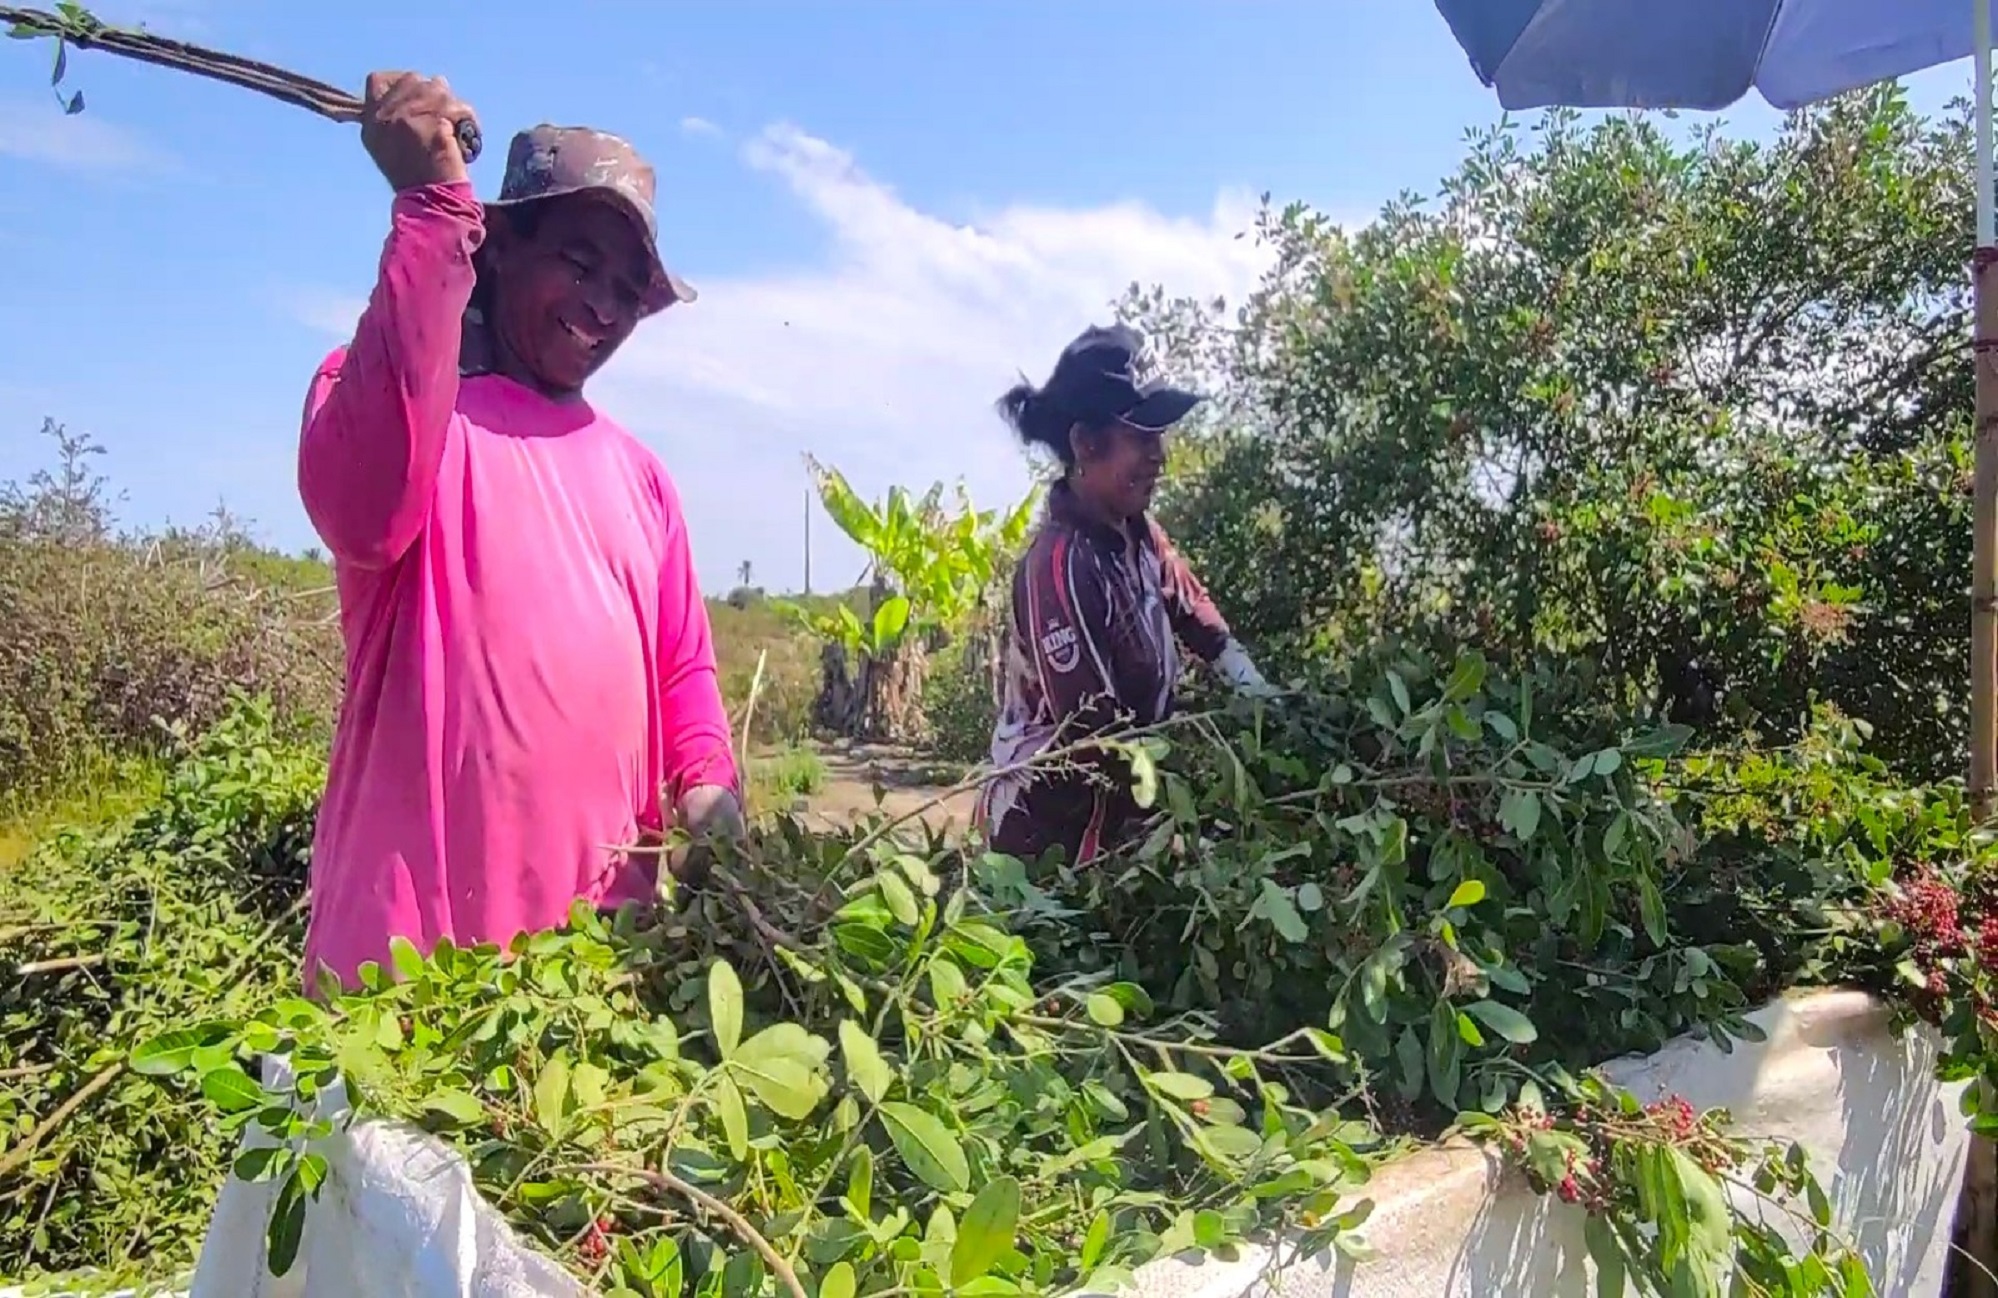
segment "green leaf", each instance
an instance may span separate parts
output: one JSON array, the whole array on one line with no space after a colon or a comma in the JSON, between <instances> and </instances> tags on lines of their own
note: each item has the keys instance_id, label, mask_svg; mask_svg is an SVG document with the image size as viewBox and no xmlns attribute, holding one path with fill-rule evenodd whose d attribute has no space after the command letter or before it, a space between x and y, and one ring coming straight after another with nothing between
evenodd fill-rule
<instances>
[{"instance_id":1,"label":"green leaf","mask_svg":"<svg viewBox=\"0 0 1998 1298\"><path fill-rule=\"evenodd\" d=\"M1624 1298L1626 1291L1626 1265L1622 1249L1609 1222L1602 1217L1591 1215L1585 1219L1584 1232L1587 1249L1596 1270L1595 1292L1599 1298Z\"/></svg>"},{"instance_id":2,"label":"green leaf","mask_svg":"<svg viewBox=\"0 0 1998 1298\"><path fill-rule=\"evenodd\" d=\"M1531 790L1509 789L1501 798L1499 817L1500 824L1522 843L1529 841L1534 835L1540 823L1542 806L1538 794Z\"/></svg>"},{"instance_id":3,"label":"green leaf","mask_svg":"<svg viewBox=\"0 0 1998 1298\"><path fill-rule=\"evenodd\" d=\"M266 1232L267 1262L272 1275L281 1277L289 1273L296 1261L303 1234L306 1202L303 1186L298 1172L295 1168L280 1186Z\"/></svg>"},{"instance_id":4,"label":"green leaf","mask_svg":"<svg viewBox=\"0 0 1998 1298\"><path fill-rule=\"evenodd\" d=\"M1462 1043L1456 1028L1456 1013L1448 1002L1438 1000L1433 1007L1428 1034L1428 1071L1432 1093L1447 1110L1454 1112L1458 1107L1458 1096L1461 1086Z\"/></svg>"},{"instance_id":5,"label":"green leaf","mask_svg":"<svg viewBox=\"0 0 1998 1298\"><path fill-rule=\"evenodd\" d=\"M1621 746L1623 751L1632 757L1645 758L1661 758L1670 756L1680 750L1695 733L1691 726L1673 722Z\"/></svg>"},{"instance_id":6,"label":"green leaf","mask_svg":"<svg viewBox=\"0 0 1998 1298\"><path fill-rule=\"evenodd\" d=\"M968 1188L970 1177L968 1162L963 1148L940 1120L925 1110L904 1102L888 1102L879 1106L879 1114L898 1153L911 1172L933 1188L947 1192L963 1192Z\"/></svg>"},{"instance_id":7,"label":"green leaf","mask_svg":"<svg viewBox=\"0 0 1998 1298\"><path fill-rule=\"evenodd\" d=\"M1396 1040L1395 1052L1399 1073L1398 1089L1403 1098L1412 1102L1419 1097L1424 1087L1425 1075L1425 1053L1422 1041L1414 1026L1403 1027Z\"/></svg>"},{"instance_id":8,"label":"green leaf","mask_svg":"<svg viewBox=\"0 0 1998 1298\"><path fill-rule=\"evenodd\" d=\"M292 1150L282 1146L260 1146L242 1151L232 1163L232 1173L238 1179L251 1182L266 1180L287 1169L293 1159Z\"/></svg>"},{"instance_id":9,"label":"green leaf","mask_svg":"<svg viewBox=\"0 0 1998 1298\"><path fill-rule=\"evenodd\" d=\"M950 1253L950 1279L952 1286L961 1286L984 1275L1012 1248L1021 1204L1021 1186L1012 1176L1001 1176L987 1183L977 1194L959 1222L956 1239Z\"/></svg>"},{"instance_id":10,"label":"green leaf","mask_svg":"<svg viewBox=\"0 0 1998 1298\"><path fill-rule=\"evenodd\" d=\"M717 960L710 968L707 981L710 1020L718 1053L725 1060L729 1058L740 1042L743 1023L744 995L740 980L730 964L724 960Z\"/></svg>"},{"instance_id":11,"label":"green leaf","mask_svg":"<svg viewBox=\"0 0 1998 1298\"><path fill-rule=\"evenodd\" d=\"M1108 1212L1099 1209L1086 1232L1078 1260L1081 1271L1087 1272L1094 1268L1101 1259L1110 1237L1111 1224Z\"/></svg>"},{"instance_id":12,"label":"green leaf","mask_svg":"<svg viewBox=\"0 0 1998 1298\"><path fill-rule=\"evenodd\" d=\"M1488 665L1482 654L1474 650L1459 658L1451 675L1445 685L1444 695L1447 700L1460 703L1469 699L1481 689L1488 671Z\"/></svg>"},{"instance_id":13,"label":"green leaf","mask_svg":"<svg viewBox=\"0 0 1998 1298\"><path fill-rule=\"evenodd\" d=\"M485 1109L479 1100L467 1091L456 1089L444 1089L426 1094L423 1099L423 1108L461 1126L471 1126L481 1123L486 1117Z\"/></svg>"},{"instance_id":14,"label":"green leaf","mask_svg":"<svg viewBox=\"0 0 1998 1298\"><path fill-rule=\"evenodd\" d=\"M749 1123L743 1095L728 1075L724 1073L715 1077L713 1085L713 1103L722 1125L731 1156L739 1162L747 1158L749 1151Z\"/></svg>"},{"instance_id":15,"label":"green leaf","mask_svg":"<svg viewBox=\"0 0 1998 1298\"><path fill-rule=\"evenodd\" d=\"M1150 752L1141 746L1133 745L1127 749L1133 779L1132 792L1133 800L1140 809L1150 809L1156 801L1159 781L1156 764Z\"/></svg>"},{"instance_id":16,"label":"green leaf","mask_svg":"<svg viewBox=\"0 0 1998 1298\"><path fill-rule=\"evenodd\" d=\"M201 1079L202 1094L225 1113L236 1113L263 1107L268 1097L263 1087L234 1064L206 1072Z\"/></svg>"},{"instance_id":17,"label":"green leaf","mask_svg":"<svg viewBox=\"0 0 1998 1298\"><path fill-rule=\"evenodd\" d=\"M847 1262L841 1261L834 1264L826 1273L819 1285L818 1298L854 1298L857 1291L857 1279L853 1266Z\"/></svg>"},{"instance_id":18,"label":"green leaf","mask_svg":"<svg viewBox=\"0 0 1998 1298\"><path fill-rule=\"evenodd\" d=\"M892 650L902 637L909 624L912 609L910 600L905 596L898 594L884 600L876 610L872 619L873 645L878 652L886 652Z\"/></svg>"},{"instance_id":19,"label":"green leaf","mask_svg":"<svg viewBox=\"0 0 1998 1298\"><path fill-rule=\"evenodd\" d=\"M1514 1044L1530 1044L1538 1039L1537 1028L1524 1014L1502 1003L1490 1000L1482 1000L1467 1004L1465 1011L1495 1033Z\"/></svg>"},{"instance_id":20,"label":"green leaf","mask_svg":"<svg viewBox=\"0 0 1998 1298\"><path fill-rule=\"evenodd\" d=\"M808 1118L825 1094L825 1087L816 1070L826 1057L826 1044L794 1023L779 1023L755 1035L740 1046L728 1063L755 1098L781 1116L796 1122Z\"/></svg>"},{"instance_id":21,"label":"green leaf","mask_svg":"<svg viewBox=\"0 0 1998 1298\"><path fill-rule=\"evenodd\" d=\"M1638 894L1641 919L1647 935L1655 945L1661 948L1666 946L1670 937L1668 919L1661 893L1655 881L1646 874L1638 878Z\"/></svg>"},{"instance_id":22,"label":"green leaf","mask_svg":"<svg viewBox=\"0 0 1998 1298\"><path fill-rule=\"evenodd\" d=\"M1446 909L1468 908L1476 905L1484 900L1487 894L1486 886L1482 881L1475 879L1466 879L1457 886L1446 905Z\"/></svg>"},{"instance_id":23,"label":"green leaf","mask_svg":"<svg viewBox=\"0 0 1998 1298\"><path fill-rule=\"evenodd\" d=\"M535 1122L549 1132L559 1134L571 1109L571 1067L566 1050L558 1050L543 1066L537 1078L533 1092Z\"/></svg>"},{"instance_id":24,"label":"green leaf","mask_svg":"<svg viewBox=\"0 0 1998 1298\"><path fill-rule=\"evenodd\" d=\"M1718 1260L1730 1256L1734 1219L1719 1181L1679 1148L1669 1146L1665 1153L1679 1186L1681 1199L1685 1206L1689 1240L1706 1258Z\"/></svg>"},{"instance_id":25,"label":"green leaf","mask_svg":"<svg viewBox=\"0 0 1998 1298\"><path fill-rule=\"evenodd\" d=\"M878 1104L886 1094L895 1079L894 1071L882 1056L877 1044L860 1025L849 1019L841 1022L839 1030L841 1052L847 1077L869 1101Z\"/></svg>"},{"instance_id":26,"label":"green leaf","mask_svg":"<svg viewBox=\"0 0 1998 1298\"><path fill-rule=\"evenodd\" d=\"M1200 1077L1178 1071L1162 1071L1144 1074L1144 1079L1149 1086L1163 1094L1182 1101L1189 1102L1211 1098L1214 1093L1212 1084Z\"/></svg>"},{"instance_id":27,"label":"green leaf","mask_svg":"<svg viewBox=\"0 0 1998 1298\"><path fill-rule=\"evenodd\" d=\"M853 1211L864 1220L871 1216L871 1199L875 1166L873 1152L867 1145L861 1144L856 1147L851 1159L846 1198Z\"/></svg>"},{"instance_id":28,"label":"green leaf","mask_svg":"<svg viewBox=\"0 0 1998 1298\"><path fill-rule=\"evenodd\" d=\"M398 935L390 938L391 965L403 980L415 980L423 974L425 962L422 955L406 937Z\"/></svg>"},{"instance_id":29,"label":"green leaf","mask_svg":"<svg viewBox=\"0 0 1998 1298\"><path fill-rule=\"evenodd\" d=\"M226 1036L217 1028L194 1028L170 1031L140 1045L133 1050L130 1060L131 1071L146 1076L166 1076L187 1070L193 1063L197 1053L218 1043Z\"/></svg>"},{"instance_id":30,"label":"green leaf","mask_svg":"<svg viewBox=\"0 0 1998 1298\"><path fill-rule=\"evenodd\" d=\"M1152 1015L1155 1011L1155 1005L1151 996L1141 985L1129 982L1117 982L1102 988L1104 994L1110 996L1125 1010L1142 1018Z\"/></svg>"},{"instance_id":31,"label":"green leaf","mask_svg":"<svg viewBox=\"0 0 1998 1298\"><path fill-rule=\"evenodd\" d=\"M1261 891L1256 907L1285 940L1294 944L1305 942L1309 936L1309 930L1286 890L1270 878L1266 877L1261 880Z\"/></svg>"},{"instance_id":32,"label":"green leaf","mask_svg":"<svg viewBox=\"0 0 1998 1298\"><path fill-rule=\"evenodd\" d=\"M903 877L897 873L884 871L876 876L876 882L884 901L895 920L907 927L916 927L921 921L921 910L913 892Z\"/></svg>"},{"instance_id":33,"label":"green leaf","mask_svg":"<svg viewBox=\"0 0 1998 1298\"><path fill-rule=\"evenodd\" d=\"M1085 1002L1086 1011L1091 1020L1106 1028L1117 1028L1124 1022L1124 1009L1117 999L1104 992L1097 992L1090 995Z\"/></svg>"}]
</instances>

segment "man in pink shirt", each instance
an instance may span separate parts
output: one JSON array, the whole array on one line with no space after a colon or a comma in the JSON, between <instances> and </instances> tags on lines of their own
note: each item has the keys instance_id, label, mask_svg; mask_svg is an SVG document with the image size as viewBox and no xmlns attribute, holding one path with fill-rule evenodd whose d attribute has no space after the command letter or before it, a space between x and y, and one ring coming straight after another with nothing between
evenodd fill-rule
<instances>
[{"instance_id":1,"label":"man in pink shirt","mask_svg":"<svg viewBox=\"0 0 1998 1298\"><path fill-rule=\"evenodd\" d=\"M441 79L382 72L369 77L361 139L395 193L376 285L351 343L320 365L305 406L298 472L304 506L335 562L346 651L346 690L313 852L307 985L325 969L351 985L364 961L388 967L389 940L495 942L562 923L577 897L607 908L654 895L657 856L619 849L678 827L699 838L740 832L738 778L683 514L672 480L654 454L582 397L583 386L648 315L695 296L657 254L654 171L623 140L587 129L538 127L514 138L498 202L479 203L453 131L470 113Z\"/></svg>"}]
</instances>

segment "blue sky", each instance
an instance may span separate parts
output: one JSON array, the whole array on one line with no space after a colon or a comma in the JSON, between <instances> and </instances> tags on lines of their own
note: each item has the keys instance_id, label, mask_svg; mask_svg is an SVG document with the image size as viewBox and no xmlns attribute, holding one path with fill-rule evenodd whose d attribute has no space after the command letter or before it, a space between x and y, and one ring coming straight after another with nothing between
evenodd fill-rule
<instances>
[{"instance_id":1,"label":"blue sky","mask_svg":"<svg viewBox=\"0 0 1998 1298\"><path fill-rule=\"evenodd\" d=\"M1135 278L1185 292L1239 294L1262 264L1245 230L1259 192L1361 221L1401 189L1429 190L1459 159L1464 131L1499 115L1427 0L675 0L572 0L568 5L370 0L307 6L267 0L106 0L97 12L355 86L379 65L442 73L480 113L490 145L474 179L491 192L511 130L538 120L591 124L630 136L659 168L665 254L703 297L646 324L591 395L657 449L682 488L704 586L723 591L746 560L762 585L793 588L802 572L803 451L842 467L867 492L962 477L980 504L1003 504L1027 487L1027 469L989 405L1019 369L1041 378L1058 348ZM85 91L87 112L65 120L46 91L47 50L0 42L0 481L45 463L44 415L96 436L131 523L196 522L220 501L287 549L313 544L291 477L300 404L311 369L351 324L370 282L389 197L351 131L244 92L91 54L71 58L68 85ZM853 576L860 560L818 520L815 584ZM1933 110L1969 86L1965 64L1911 82L1917 105ZM1768 132L1775 116L1757 103L1726 115L1744 134Z\"/></svg>"}]
</instances>

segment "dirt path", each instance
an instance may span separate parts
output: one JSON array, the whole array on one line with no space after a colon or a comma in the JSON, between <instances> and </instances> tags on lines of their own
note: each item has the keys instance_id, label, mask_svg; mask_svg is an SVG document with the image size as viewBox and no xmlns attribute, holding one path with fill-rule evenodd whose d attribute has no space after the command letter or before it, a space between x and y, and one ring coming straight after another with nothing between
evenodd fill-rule
<instances>
[{"instance_id":1,"label":"dirt path","mask_svg":"<svg viewBox=\"0 0 1998 1298\"><path fill-rule=\"evenodd\" d=\"M849 823L872 814L878 806L892 817L914 812L935 801L921 816L923 823L940 832L962 831L970 822L975 796L970 790L936 801L960 772L902 751L878 746L856 745L824 748L820 751L827 769L827 783L817 792L803 800L806 817L833 824ZM881 794L877 805L877 785Z\"/></svg>"}]
</instances>

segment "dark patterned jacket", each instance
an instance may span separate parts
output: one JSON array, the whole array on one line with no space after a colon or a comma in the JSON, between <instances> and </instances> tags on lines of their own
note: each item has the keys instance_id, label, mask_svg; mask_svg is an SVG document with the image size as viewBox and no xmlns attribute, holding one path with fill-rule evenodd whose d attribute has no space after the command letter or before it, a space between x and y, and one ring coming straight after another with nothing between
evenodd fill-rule
<instances>
[{"instance_id":1,"label":"dark patterned jacket","mask_svg":"<svg viewBox=\"0 0 1998 1298\"><path fill-rule=\"evenodd\" d=\"M1059 483L1050 494L1045 518L1015 570L991 760L1000 771L1123 724L1154 724L1170 715L1183 663L1181 646L1210 663L1231 643L1230 630L1197 578L1149 516L1120 531L1085 515L1066 486ZM1125 764L1098 750L1077 755L1065 770L1004 773L986 787L979 814L994 849L1028 860L1060 845L1070 862L1086 863L1126 833L1137 817Z\"/></svg>"}]
</instances>

